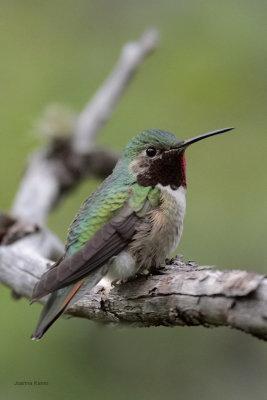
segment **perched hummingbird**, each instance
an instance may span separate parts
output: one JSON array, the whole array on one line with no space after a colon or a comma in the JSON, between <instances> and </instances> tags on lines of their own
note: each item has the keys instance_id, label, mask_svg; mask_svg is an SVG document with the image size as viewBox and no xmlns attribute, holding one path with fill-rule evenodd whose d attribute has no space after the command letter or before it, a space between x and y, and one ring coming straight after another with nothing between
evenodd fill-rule
<instances>
[{"instance_id":1,"label":"perched hummingbird","mask_svg":"<svg viewBox=\"0 0 267 400\"><path fill-rule=\"evenodd\" d=\"M41 278L34 288L31 303L51 293L49 298L42 311L32 339L40 339L47 330L65 310L83 296L84 292L92 289L106 274L112 280L125 280L144 270L158 267L164 263L165 259L178 244L182 233L186 204L185 198L186 190L186 163L184 153L188 146L205 138L228 131L234 128L225 128L182 141L168 131L149 129L138 134L128 143L112 173L83 203L69 229L64 256L53 265Z\"/></svg>"}]
</instances>

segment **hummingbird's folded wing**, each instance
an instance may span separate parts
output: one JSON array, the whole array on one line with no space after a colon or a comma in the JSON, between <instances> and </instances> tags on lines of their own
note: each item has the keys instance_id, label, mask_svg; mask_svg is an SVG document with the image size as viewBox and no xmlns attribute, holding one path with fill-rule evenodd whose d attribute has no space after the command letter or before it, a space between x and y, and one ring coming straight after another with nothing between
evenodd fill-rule
<instances>
[{"instance_id":1,"label":"hummingbird's folded wing","mask_svg":"<svg viewBox=\"0 0 267 400\"><path fill-rule=\"evenodd\" d=\"M69 257L67 257L50 269L42 276L39 282L35 285L32 296L31 303L46 295L59 289L77 282L86 277L89 273L97 268L102 266L112 257L120 253L128 244L135 232L136 226L139 218L130 206L126 205L101 228L94 234L92 238L85 243L83 247L78 250Z\"/></svg>"}]
</instances>

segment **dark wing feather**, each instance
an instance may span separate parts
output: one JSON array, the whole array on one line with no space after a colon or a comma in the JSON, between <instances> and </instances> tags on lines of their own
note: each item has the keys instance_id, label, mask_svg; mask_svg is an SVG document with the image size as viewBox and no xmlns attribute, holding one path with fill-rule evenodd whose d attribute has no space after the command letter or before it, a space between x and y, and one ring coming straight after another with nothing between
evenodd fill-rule
<instances>
[{"instance_id":1,"label":"dark wing feather","mask_svg":"<svg viewBox=\"0 0 267 400\"><path fill-rule=\"evenodd\" d=\"M74 283L82 279L86 276L93 270L103 265L112 257L120 253L127 245L135 232L136 224L139 218L133 210L127 205L126 205L100 229L94 235L82 248L75 252L72 256L65 258L54 268L49 269L41 278L34 288L31 302L35 301L49 293Z\"/></svg>"}]
</instances>

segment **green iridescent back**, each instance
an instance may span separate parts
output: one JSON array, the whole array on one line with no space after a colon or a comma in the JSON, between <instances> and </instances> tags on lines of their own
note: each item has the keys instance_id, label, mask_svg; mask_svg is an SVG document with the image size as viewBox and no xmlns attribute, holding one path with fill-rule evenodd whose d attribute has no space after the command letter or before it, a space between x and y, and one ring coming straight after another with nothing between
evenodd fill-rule
<instances>
[{"instance_id":1,"label":"green iridescent back","mask_svg":"<svg viewBox=\"0 0 267 400\"><path fill-rule=\"evenodd\" d=\"M129 176L127 166L124 166L123 171L127 173L118 174L118 163L117 166L111 175L103 181L103 183L92 193L87 198L82 205L70 227L69 230L66 246L66 256L70 256L76 251L83 246L85 242L89 240L95 233L98 230L108 222L111 217L122 207L129 194L129 186L134 178Z\"/></svg>"}]
</instances>

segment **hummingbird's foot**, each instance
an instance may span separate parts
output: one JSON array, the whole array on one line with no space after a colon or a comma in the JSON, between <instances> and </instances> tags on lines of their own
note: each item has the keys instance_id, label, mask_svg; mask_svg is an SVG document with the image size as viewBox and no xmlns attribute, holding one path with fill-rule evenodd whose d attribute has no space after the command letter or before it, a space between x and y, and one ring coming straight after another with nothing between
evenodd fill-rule
<instances>
[{"instance_id":1,"label":"hummingbird's foot","mask_svg":"<svg viewBox=\"0 0 267 400\"><path fill-rule=\"evenodd\" d=\"M111 286L116 287L117 287L128 282L134 281L135 280L137 275L132 275L134 276L131 276L126 279L116 279L111 282Z\"/></svg>"},{"instance_id":2,"label":"hummingbird's foot","mask_svg":"<svg viewBox=\"0 0 267 400\"><path fill-rule=\"evenodd\" d=\"M149 272L151 276L152 275L164 275L164 273L165 265L163 264L157 267L154 267L150 268Z\"/></svg>"}]
</instances>

